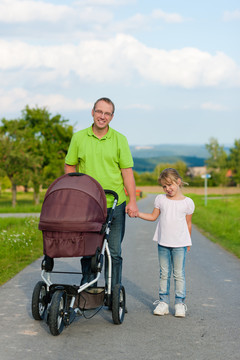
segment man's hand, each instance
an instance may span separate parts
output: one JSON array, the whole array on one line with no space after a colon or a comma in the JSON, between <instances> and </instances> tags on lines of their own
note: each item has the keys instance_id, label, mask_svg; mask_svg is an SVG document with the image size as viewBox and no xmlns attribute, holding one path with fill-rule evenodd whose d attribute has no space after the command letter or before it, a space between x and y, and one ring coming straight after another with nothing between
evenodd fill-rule
<instances>
[{"instance_id":1,"label":"man's hand","mask_svg":"<svg viewBox=\"0 0 240 360\"><path fill-rule=\"evenodd\" d=\"M129 216L130 217L137 217L138 211L138 209L136 201L136 189L134 177L132 168L124 168L126 169L121 169L124 185L126 189L129 196L129 202L126 207L126 212Z\"/></svg>"},{"instance_id":2,"label":"man's hand","mask_svg":"<svg viewBox=\"0 0 240 360\"><path fill-rule=\"evenodd\" d=\"M132 217L137 217L138 213L138 209L136 201L129 201L129 202L126 207L126 211L125 209L126 213L130 216L128 217L134 218Z\"/></svg>"}]
</instances>

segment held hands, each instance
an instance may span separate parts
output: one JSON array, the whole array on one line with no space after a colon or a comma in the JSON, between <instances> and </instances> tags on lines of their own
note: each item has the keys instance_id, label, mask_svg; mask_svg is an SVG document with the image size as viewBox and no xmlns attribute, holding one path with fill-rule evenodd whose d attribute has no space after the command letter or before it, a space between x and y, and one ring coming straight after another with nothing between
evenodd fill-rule
<instances>
[{"instance_id":1,"label":"held hands","mask_svg":"<svg viewBox=\"0 0 240 360\"><path fill-rule=\"evenodd\" d=\"M134 218L138 217L138 208L136 202L130 202L130 200L126 207L125 211L128 215L129 217Z\"/></svg>"}]
</instances>

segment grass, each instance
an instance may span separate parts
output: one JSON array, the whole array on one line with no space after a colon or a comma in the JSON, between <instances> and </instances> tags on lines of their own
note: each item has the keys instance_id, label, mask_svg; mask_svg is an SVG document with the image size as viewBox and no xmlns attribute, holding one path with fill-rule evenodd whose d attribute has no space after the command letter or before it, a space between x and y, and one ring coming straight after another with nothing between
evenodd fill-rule
<instances>
[{"instance_id":1,"label":"grass","mask_svg":"<svg viewBox=\"0 0 240 360\"><path fill-rule=\"evenodd\" d=\"M30 217L28 218L0 218L0 285L1 285L10 279L27 266L40 257L43 253L42 235L38 228L38 218Z\"/></svg>"},{"instance_id":2,"label":"grass","mask_svg":"<svg viewBox=\"0 0 240 360\"><path fill-rule=\"evenodd\" d=\"M0 196L0 213L31 213L40 212L41 210L42 203L45 193L46 192L41 192L40 197L40 204L38 205L34 205L33 202L33 193L29 192L30 193L18 192L17 195L17 205L14 207L12 207L11 193L9 192L2 192Z\"/></svg>"},{"instance_id":3,"label":"grass","mask_svg":"<svg viewBox=\"0 0 240 360\"><path fill-rule=\"evenodd\" d=\"M13 218L0 218L0 285L6 282L31 263L43 255L42 235L38 228L38 218L33 217L25 218ZM209 195L207 205L205 206L204 196L193 194L187 194L194 200L196 207L193 217L193 222L204 235L214 242L219 244L228 251L240 258L240 195L223 196ZM32 206L32 194L18 193L18 204L16 208L11 208L11 194L5 193L0 196L0 213L23 212L41 212L41 204L38 206ZM44 194L41 194L42 201Z\"/></svg>"},{"instance_id":4,"label":"grass","mask_svg":"<svg viewBox=\"0 0 240 360\"><path fill-rule=\"evenodd\" d=\"M234 195L226 197L222 196L208 196L207 205L205 206L204 196L192 194L187 195L194 200L196 208L193 217L193 222L203 234L207 236L213 242L217 243L228 251L240 258L240 195Z\"/></svg>"}]
</instances>

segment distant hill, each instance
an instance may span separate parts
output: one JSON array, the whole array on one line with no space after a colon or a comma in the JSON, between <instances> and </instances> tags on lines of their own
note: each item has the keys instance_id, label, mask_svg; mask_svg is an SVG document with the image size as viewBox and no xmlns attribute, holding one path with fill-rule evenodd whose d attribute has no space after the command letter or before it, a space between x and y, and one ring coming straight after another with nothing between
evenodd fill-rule
<instances>
[{"instance_id":1,"label":"distant hill","mask_svg":"<svg viewBox=\"0 0 240 360\"><path fill-rule=\"evenodd\" d=\"M205 147L205 145L176 145L164 144L162 145L158 145L140 146L142 145L130 146L130 147L133 157L148 158L152 157L173 156L186 156L203 158L207 158L209 155Z\"/></svg>"},{"instance_id":2,"label":"distant hill","mask_svg":"<svg viewBox=\"0 0 240 360\"><path fill-rule=\"evenodd\" d=\"M182 156L162 156L158 157L148 158L143 158L133 157L134 163L134 170L140 173L143 172L152 172L159 163L169 163L171 164L176 162L180 160L184 161L189 167L196 167L203 166L206 164L204 163L205 159L203 158L192 157Z\"/></svg>"},{"instance_id":3,"label":"distant hill","mask_svg":"<svg viewBox=\"0 0 240 360\"><path fill-rule=\"evenodd\" d=\"M204 145L172 145L164 144L162 145L140 146L130 146L130 147L134 161L134 170L138 172L152 172L158 163L174 163L180 160L184 161L189 167L198 166L205 166L205 160L210 156L206 149Z\"/></svg>"}]
</instances>

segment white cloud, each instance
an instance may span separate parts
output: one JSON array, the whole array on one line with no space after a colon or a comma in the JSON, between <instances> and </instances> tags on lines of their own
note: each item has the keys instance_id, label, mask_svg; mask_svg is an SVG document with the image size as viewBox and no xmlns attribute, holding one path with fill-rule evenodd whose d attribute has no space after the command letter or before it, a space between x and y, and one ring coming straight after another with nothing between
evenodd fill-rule
<instances>
[{"instance_id":1,"label":"white cloud","mask_svg":"<svg viewBox=\"0 0 240 360\"><path fill-rule=\"evenodd\" d=\"M0 5L0 21L13 23L16 22L23 22L40 20L45 21L49 21L56 22L67 17L74 15L73 9L68 6L62 5L56 5L49 3L40 1L22 0L24 1L14 0L1 0Z\"/></svg>"},{"instance_id":2,"label":"white cloud","mask_svg":"<svg viewBox=\"0 0 240 360\"><path fill-rule=\"evenodd\" d=\"M78 0L80 1L75 1L75 4L78 4L82 6L90 6L94 5L101 6L117 6L129 4L133 4L136 3L136 0Z\"/></svg>"},{"instance_id":3,"label":"white cloud","mask_svg":"<svg viewBox=\"0 0 240 360\"><path fill-rule=\"evenodd\" d=\"M138 30L144 27L151 27L160 20L169 23L179 23L184 21L183 17L176 13L167 13L160 9L156 9L149 15L138 13L127 19L120 21L114 21L113 11L109 10L112 6L129 5L129 0L96 0L76 1L68 5L57 5L47 2L42 1L26 0L18 1L20 0L0 0L0 22L7 23L28 23L37 22L54 23L65 24L61 28L66 32L66 24L75 25L78 30L86 26L97 33L106 29L99 29L100 24L105 24L108 30L124 32L131 30ZM133 0L132 3L136 2Z\"/></svg>"},{"instance_id":4,"label":"white cloud","mask_svg":"<svg viewBox=\"0 0 240 360\"><path fill-rule=\"evenodd\" d=\"M136 66L143 77L149 80L161 83L161 84L166 85L180 86L186 88L192 88L202 86L218 86L224 83L226 85L240 85L240 70L233 60L224 54L219 52L213 55L195 48L183 48L183 49L167 51L163 50L146 48L145 46L141 45L134 47L135 54L133 55L136 60Z\"/></svg>"},{"instance_id":5,"label":"white cloud","mask_svg":"<svg viewBox=\"0 0 240 360\"><path fill-rule=\"evenodd\" d=\"M119 35L106 41L96 40L81 41L78 45L69 44L54 46L36 46L27 44L23 42L14 42L0 41L1 54L0 61L0 69L10 72L21 71L27 77L31 71L40 71L46 78L59 78L65 81L72 72L87 82L110 83L117 81L127 83L142 79L168 86L177 86L185 88L209 87L225 85L230 86L240 86L240 68L232 59L223 53L218 52L214 55L195 48L186 48L169 51L148 47L131 36Z\"/></svg>"},{"instance_id":6,"label":"white cloud","mask_svg":"<svg viewBox=\"0 0 240 360\"><path fill-rule=\"evenodd\" d=\"M167 13L163 11L160 9L156 9L151 13L147 15L145 14L137 13L135 14L131 17L127 19L111 24L111 27L114 31L119 32L127 32L135 30L144 29L142 28L150 29L154 26L159 24L159 20L161 20L167 23L181 23L185 21L185 20L180 14L174 13Z\"/></svg>"},{"instance_id":7,"label":"white cloud","mask_svg":"<svg viewBox=\"0 0 240 360\"><path fill-rule=\"evenodd\" d=\"M141 29L146 28L149 24L150 20L148 16L141 14L138 13L129 18L121 21L116 22L116 23L111 25L111 29L112 28L114 32L120 32L120 33L132 31Z\"/></svg>"},{"instance_id":8,"label":"white cloud","mask_svg":"<svg viewBox=\"0 0 240 360\"><path fill-rule=\"evenodd\" d=\"M240 10L235 10L233 11L225 11L224 14L223 19L224 17L224 21L227 21L240 20Z\"/></svg>"},{"instance_id":9,"label":"white cloud","mask_svg":"<svg viewBox=\"0 0 240 360\"><path fill-rule=\"evenodd\" d=\"M21 1L17 0L0 0L0 21L6 23L24 23L40 21L42 22L57 23L64 23L63 29L65 29L66 22L71 24L75 23L79 25L79 20L82 23L92 24L93 28L97 24L108 23L113 18L112 12L103 9L90 6L78 6L76 2L72 6L68 5L56 5L46 2L41 1L25 0Z\"/></svg>"},{"instance_id":10,"label":"white cloud","mask_svg":"<svg viewBox=\"0 0 240 360\"><path fill-rule=\"evenodd\" d=\"M202 104L201 107L203 110L220 111L226 111L227 109L226 107L221 104L219 104L211 102L206 102Z\"/></svg>"},{"instance_id":11,"label":"white cloud","mask_svg":"<svg viewBox=\"0 0 240 360\"><path fill-rule=\"evenodd\" d=\"M168 23L180 23L184 21L184 18L180 15L176 13L167 13L160 9L157 9L153 11L151 16L152 16L153 19L161 19Z\"/></svg>"},{"instance_id":12,"label":"white cloud","mask_svg":"<svg viewBox=\"0 0 240 360\"><path fill-rule=\"evenodd\" d=\"M127 18L116 19L114 15L115 7L122 5L129 5L128 0L91 0L70 2L66 2L67 5L56 4L44 1L24 0L0 0L0 21L2 37L8 38L9 37L19 39L20 37L31 40L31 44L39 39L43 40L47 43L51 42L57 43L71 40L72 44L80 39L109 39L109 34L113 35L120 33L130 34L134 32L145 31L151 31L162 22L173 23L179 23L185 21L182 16L176 13L167 13L160 9L157 9L148 14L142 13L136 13Z\"/></svg>"},{"instance_id":13,"label":"white cloud","mask_svg":"<svg viewBox=\"0 0 240 360\"><path fill-rule=\"evenodd\" d=\"M67 110L83 110L92 108L92 103L88 103L81 98L73 99L67 98L60 94L51 94L47 95L39 94L34 94L22 88L15 88L7 92L5 89L0 89L0 107L2 113L11 111L12 112L18 112L24 109L26 105L33 107L37 106L42 107L47 107L51 111L55 111L57 112Z\"/></svg>"}]
</instances>

